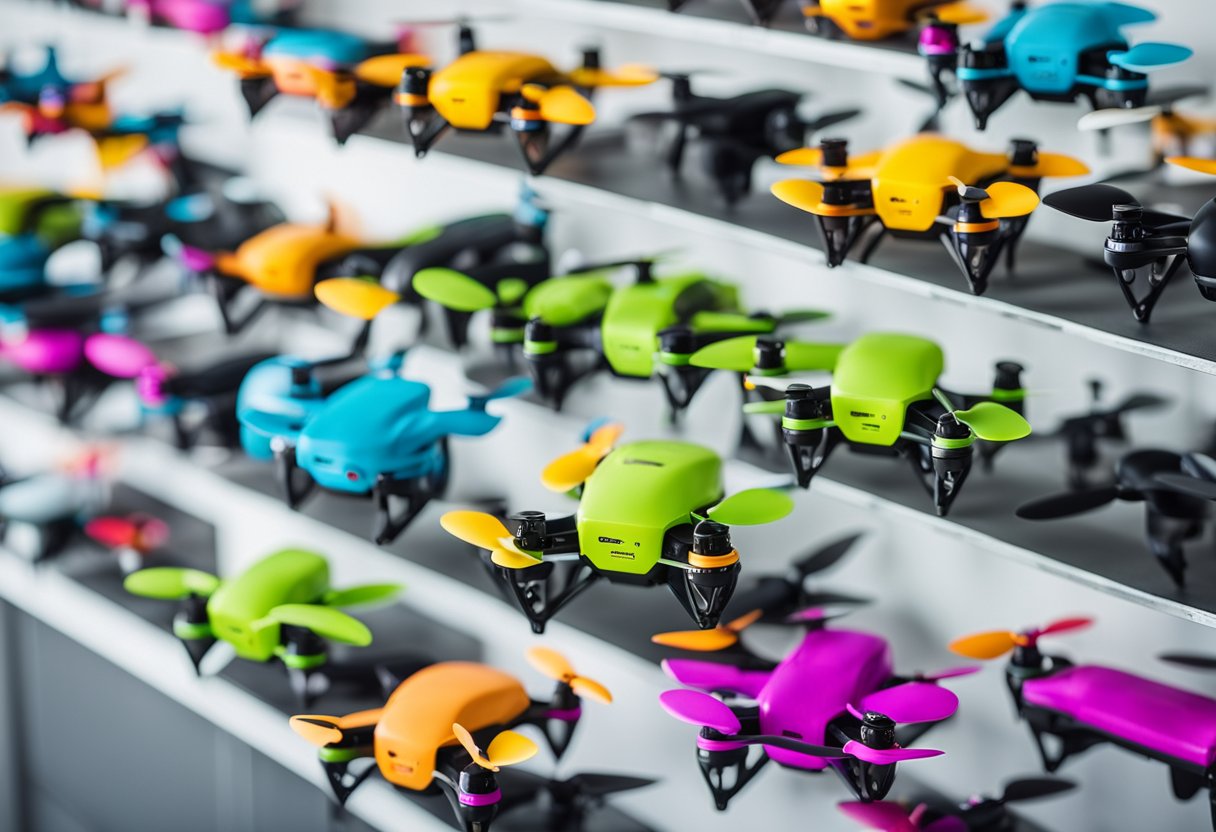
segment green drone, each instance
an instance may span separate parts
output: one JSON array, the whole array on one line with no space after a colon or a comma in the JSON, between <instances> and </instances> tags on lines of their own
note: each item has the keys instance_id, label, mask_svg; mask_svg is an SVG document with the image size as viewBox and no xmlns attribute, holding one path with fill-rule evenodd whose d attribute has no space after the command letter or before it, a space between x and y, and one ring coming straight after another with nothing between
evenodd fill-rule
<instances>
[{"instance_id":1,"label":"green drone","mask_svg":"<svg viewBox=\"0 0 1216 832\"><path fill-rule=\"evenodd\" d=\"M687 407L710 372L689 362L690 355L709 344L742 336L774 333L782 324L817 320L827 316L819 311L792 312L779 316L741 312L737 287L697 273L657 277L653 274L654 258L599 264L539 283L530 292L522 281L507 278L492 289L462 273L448 269L423 269L414 276L413 286L420 295L461 313L492 310L491 337L496 345L508 350L519 344L540 395L560 410L569 388L582 377L603 368L623 378L659 378L674 416ZM633 268L637 277L630 285L617 289L608 277L619 268Z\"/></svg>"},{"instance_id":2,"label":"green drone","mask_svg":"<svg viewBox=\"0 0 1216 832\"><path fill-rule=\"evenodd\" d=\"M1026 437L1032 429L1021 414L1025 396L1020 377L1023 367L1013 362L998 362L993 390L984 396L944 392L937 384L945 365L941 347L931 340L907 334L870 333L846 345L787 342L765 337L742 337L716 343L699 350L689 359L694 366L742 373L754 389L776 389L784 393L780 399L749 402L743 406L746 413L780 415L780 434L800 487L806 488L839 443L845 443L857 450L905 457L931 496L938 516L946 516L968 475L977 443L985 460L991 460L1000 444ZM822 387L790 381L790 373L831 372L831 383Z\"/></svg>"},{"instance_id":3,"label":"green drone","mask_svg":"<svg viewBox=\"0 0 1216 832\"><path fill-rule=\"evenodd\" d=\"M399 594L401 587L395 584L364 585L336 591L330 587L329 565L323 556L305 550L283 549L259 560L238 576L225 580L200 570L172 567L155 567L136 571L127 577L123 587L132 594L153 599L181 601L181 608L174 618L173 631L186 648L197 673L206 653L220 640L230 644L239 658L257 662L280 661L286 667L292 689L304 705L310 702L317 689L313 681L327 661L325 640L364 647L372 642L372 634L362 622L336 608L385 601Z\"/></svg>"}]
</instances>

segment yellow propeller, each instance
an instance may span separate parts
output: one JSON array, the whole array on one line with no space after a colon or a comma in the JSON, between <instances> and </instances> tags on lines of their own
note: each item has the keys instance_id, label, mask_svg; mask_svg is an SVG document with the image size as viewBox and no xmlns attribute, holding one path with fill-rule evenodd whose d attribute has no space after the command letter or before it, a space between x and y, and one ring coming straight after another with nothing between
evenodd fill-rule
<instances>
[{"instance_id":1,"label":"yellow propeller","mask_svg":"<svg viewBox=\"0 0 1216 832\"><path fill-rule=\"evenodd\" d=\"M813 214L819 214L824 212L825 206L823 202L824 186L818 182L802 179L789 179L780 181L772 185L770 191L780 200L792 206Z\"/></svg>"},{"instance_id":2,"label":"yellow propeller","mask_svg":"<svg viewBox=\"0 0 1216 832\"><path fill-rule=\"evenodd\" d=\"M706 630L677 631L657 634L650 639L654 643L685 650L701 652L713 652L731 647L739 641L739 633L763 617L763 610L756 609L725 624Z\"/></svg>"},{"instance_id":3,"label":"yellow propeller","mask_svg":"<svg viewBox=\"0 0 1216 832\"><path fill-rule=\"evenodd\" d=\"M981 23L989 19L989 15L985 10L965 2L958 2L934 7L924 11L923 16L934 17L943 23L959 25L967 25Z\"/></svg>"},{"instance_id":4,"label":"yellow propeller","mask_svg":"<svg viewBox=\"0 0 1216 832\"><path fill-rule=\"evenodd\" d=\"M1216 175L1216 160L1182 156L1173 156L1166 159L1167 163L1201 173L1212 175Z\"/></svg>"},{"instance_id":5,"label":"yellow propeller","mask_svg":"<svg viewBox=\"0 0 1216 832\"><path fill-rule=\"evenodd\" d=\"M458 723L454 723L451 728L455 737L478 766L496 772L503 766L511 766L528 760L538 752L539 748L533 741L516 732L508 730L500 733L492 740L484 755L477 746L470 732Z\"/></svg>"},{"instance_id":6,"label":"yellow propeller","mask_svg":"<svg viewBox=\"0 0 1216 832\"><path fill-rule=\"evenodd\" d=\"M1029 166L1010 166L1008 174L1021 178L1064 177L1079 176L1087 174L1091 171L1086 164L1075 158L1064 154L1045 152L1038 152L1036 164Z\"/></svg>"},{"instance_id":7,"label":"yellow propeller","mask_svg":"<svg viewBox=\"0 0 1216 832\"><path fill-rule=\"evenodd\" d=\"M103 170L109 170L118 167L127 162L145 149L148 145L148 139L146 135L132 134L128 135L109 136L100 138L96 142L99 162Z\"/></svg>"},{"instance_id":8,"label":"yellow propeller","mask_svg":"<svg viewBox=\"0 0 1216 832\"><path fill-rule=\"evenodd\" d=\"M864 154L849 156L846 166L825 166L821 147L804 147L779 154L774 160L781 164L814 167L819 168L825 179L833 181L846 178L861 180L873 178L876 173L876 168L883 155L883 151L872 151Z\"/></svg>"},{"instance_id":9,"label":"yellow propeller","mask_svg":"<svg viewBox=\"0 0 1216 832\"><path fill-rule=\"evenodd\" d=\"M517 546L511 533L499 519L487 513L471 511L452 511L444 514L440 521L443 529L455 537L476 547L490 552L492 562L501 567L520 570L541 562L540 556L526 553Z\"/></svg>"},{"instance_id":10,"label":"yellow propeller","mask_svg":"<svg viewBox=\"0 0 1216 832\"><path fill-rule=\"evenodd\" d=\"M640 64L626 64L613 69L582 67L572 71L567 75L575 85L586 88L605 87L622 87L643 86L657 81L660 76L657 70L649 66Z\"/></svg>"},{"instance_id":11,"label":"yellow propeller","mask_svg":"<svg viewBox=\"0 0 1216 832\"><path fill-rule=\"evenodd\" d=\"M604 704L609 704L613 701L610 691L602 684L592 679L578 675L565 657L555 650L541 646L537 646L529 649L526 655L529 662L537 670L551 679L569 685L577 697L593 699Z\"/></svg>"},{"instance_id":12,"label":"yellow propeller","mask_svg":"<svg viewBox=\"0 0 1216 832\"><path fill-rule=\"evenodd\" d=\"M340 729L338 719L329 716L315 715L297 715L291 717L289 723L292 729L299 735L312 744L321 747L338 743L342 740L343 735Z\"/></svg>"},{"instance_id":13,"label":"yellow propeller","mask_svg":"<svg viewBox=\"0 0 1216 832\"><path fill-rule=\"evenodd\" d=\"M545 120L554 123L574 125L588 125L594 121L596 113L594 105L572 87L563 85L549 88L534 84L526 84L521 90L521 95L529 101L538 104L541 117Z\"/></svg>"},{"instance_id":14,"label":"yellow propeller","mask_svg":"<svg viewBox=\"0 0 1216 832\"><path fill-rule=\"evenodd\" d=\"M358 92L354 77L351 73L343 71L333 71L304 65L301 69L310 73L315 85L315 99L319 105L326 109L334 110L343 108L353 100Z\"/></svg>"},{"instance_id":15,"label":"yellow propeller","mask_svg":"<svg viewBox=\"0 0 1216 832\"><path fill-rule=\"evenodd\" d=\"M358 277L336 277L321 281L315 287L315 295L323 305L341 314L364 320L371 320L386 308L400 300L400 295L384 287L372 277L362 276Z\"/></svg>"},{"instance_id":16,"label":"yellow propeller","mask_svg":"<svg viewBox=\"0 0 1216 832\"><path fill-rule=\"evenodd\" d=\"M224 70L234 72L243 78L263 77L270 74L270 69L265 63L258 59L232 52L217 51L212 53L211 57L214 64Z\"/></svg>"},{"instance_id":17,"label":"yellow propeller","mask_svg":"<svg viewBox=\"0 0 1216 832\"><path fill-rule=\"evenodd\" d=\"M559 493L567 492L581 484L591 475L597 465L613 448L624 430L623 424L611 423L597 428L583 446L556 459L549 463L542 472L541 481L546 488Z\"/></svg>"},{"instance_id":18,"label":"yellow propeller","mask_svg":"<svg viewBox=\"0 0 1216 832\"><path fill-rule=\"evenodd\" d=\"M432 63L427 56L411 53L382 55L367 59L354 67L354 75L358 80L381 87L394 88L399 84L406 69L413 67L426 66Z\"/></svg>"},{"instance_id":19,"label":"yellow propeller","mask_svg":"<svg viewBox=\"0 0 1216 832\"><path fill-rule=\"evenodd\" d=\"M1031 213L1039 205L1040 199L1034 190L1016 183L1000 181L994 183L986 188L989 197L979 203L981 213L987 218L992 219L1023 216Z\"/></svg>"}]
</instances>

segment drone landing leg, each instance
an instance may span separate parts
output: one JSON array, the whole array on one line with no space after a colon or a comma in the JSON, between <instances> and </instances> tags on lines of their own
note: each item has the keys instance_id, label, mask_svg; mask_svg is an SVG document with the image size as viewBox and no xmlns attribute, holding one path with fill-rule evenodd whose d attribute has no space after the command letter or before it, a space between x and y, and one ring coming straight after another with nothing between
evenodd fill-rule
<instances>
[{"instance_id":1,"label":"drone landing leg","mask_svg":"<svg viewBox=\"0 0 1216 832\"><path fill-rule=\"evenodd\" d=\"M1178 768L1170 767L1171 791L1177 799L1185 801L1190 799L1209 782L1207 776L1193 773Z\"/></svg>"},{"instance_id":2,"label":"drone landing leg","mask_svg":"<svg viewBox=\"0 0 1216 832\"><path fill-rule=\"evenodd\" d=\"M421 479L398 480L383 475L379 476L373 489L373 500L376 510L376 516L373 538L376 545L386 545L395 540L431 500L433 492L426 487ZM395 515L392 510L391 497L398 497L404 499L406 503L404 509Z\"/></svg>"},{"instance_id":3,"label":"drone landing leg","mask_svg":"<svg viewBox=\"0 0 1216 832\"><path fill-rule=\"evenodd\" d=\"M858 258L859 263L867 263L886 236L886 230L884 226L880 225L876 225L877 230L866 242Z\"/></svg>"},{"instance_id":4,"label":"drone landing leg","mask_svg":"<svg viewBox=\"0 0 1216 832\"><path fill-rule=\"evenodd\" d=\"M1181 265L1183 258L1179 255L1170 255L1163 261L1150 265L1149 290L1141 298L1137 298L1132 288L1136 275L1136 270L1123 270L1112 267L1118 284L1136 320L1143 324L1149 323L1153 311L1164 290Z\"/></svg>"},{"instance_id":5,"label":"drone landing leg","mask_svg":"<svg viewBox=\"0 0 1216 832\"><path fill-rule=\"evenodd\" d=\"M288 446L275 454L276 464L276 477L278 481L286 502L291 509L298 509L299 505L315 490L315 482L297 467L296 460L296 451L294 447Z\"/></svg>"},{"instance_id":6,"label":"drone landing leg","mask_svg":"<svg viewBox=\"0 0 1216 832\"><path fill-rule=\"evenodd\" d=\"M219 310L226 334L232 335L243 331L266 307L264 300L260 299L242 316L238 318L233 313L231 305L240 294L245 285L239 281L229 278L213 277L210 282L211 292L216 301Z\"/></svg>"}]
</instances>

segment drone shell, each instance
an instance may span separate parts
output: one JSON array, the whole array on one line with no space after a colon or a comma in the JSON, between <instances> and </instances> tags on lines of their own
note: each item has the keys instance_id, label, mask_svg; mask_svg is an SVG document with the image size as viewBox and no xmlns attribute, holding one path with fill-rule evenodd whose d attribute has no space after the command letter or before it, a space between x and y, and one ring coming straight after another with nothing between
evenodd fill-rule
<instances>
[{"instance_id":1,"label":"drone shell","mask_svg":"<svg viewBox=\"0 0 1216 832\"><path fill-rule=\"evenodd\" d=\"M690 443L671 441L642 441L621 446L605 457L585 483L577 516L577 527L582 554L598 569L610 572L645 575L659 562L667 530L690 522L690 513L714 504L722 497L721 460L711 449Z\"/></svg>"},{"instance_id":2,"label":"drone shell","mask_svg":"<svg viewBox=\"0 0 1216 832\"><path fill-rule=\"evenodd\" d=\"M292 300L311 300L318 265L324 261L357 248L359 244L354 238L317 226L286 223L270 228L244 242L231 254L221 254L215 262L220 273L244 280L267 295Z\"/></svg>"},{"instance_id":3,"label":"drone shell","mask_svg":"<svg viewBox=\"0 0 1216 832\"><path fill-rule=\"evenodd\" d=\"M944 368L944 356L940 346L929 340L915 336L889 333L868 333L851 343L841 352L833 374L831 392L833 417L838 428L850 442L872 445L892 445L901 437L907 405L928 398Z\"/></svg>"},{"instance_id":4,"label":"drone shell","mask_svg":"<svg viewBox=\"0 0 1216 832\"><path fill-rule=\"evenodd\" d=\"M529 708L530 699L522 684L513 676L489 666L470 662L443 662L420 670L401 683L389 698L374 730L374 753L379 770L386 780L399 787L420 791L431 785L438 749L457 745L451 726L457 722L473 733L496 726L509 726Z\"/></svg>"},{"instance_id":5,"label":"drone shell","mask_svg":"<svg viewBox=\"0 0 1216 832\"><path fill-rule=\"evenodd\" d=\"M291 356L277 356L255 365L242 380L237 392L236 413L241 426L241 444L247 455L255 459L266 460L273 458L273 452L270 445L273 435L259 430L254 422L269 416L283 432L279 434L293 442L299 430L324 404L320 385L314 377L303 389L296 389L292 379L292 369L307 363Z\"/></svg>"},{"instance_id":6,"label":"drone shell","mask_svg":"<svg viewBox=\"0 0 1216 832\"><path fill-rule=\"evenodd\" d=\"M484 131L492 125L495 114L500 110L503 95L517 93L525 81L559 79L562 75L549 61L539 56L518 52L477 50L460 56L447 66L434 72L429 82L428 100L437 112L456 130Z\"/></svg>"},{"instance_id":7,"label":"drone shell","mask_svg":"<svg viewBox=\"0 0 1216 832\"><path fill-rule=\"evenodd\" d=\"M957 141L929 134L922 134L896 143L883 152L872 179L873 204L884 226L893 230L923 232L932 229L943 212L945 195L955 190L948 177L953 176L967 183L974 183L999 175L1008 169L1008 158L1003 154L977 152Z\"/></svg>"},{"instance_id":8,"label":"drone shell","mask_svg":"<svg viewBox=\"0 0 1216 832\"><path fill-rule=\"evenodd\" d=\"M1216 278L1216 200L1209 200L1197 212L1190 226L1187 243L1187 262L1193 274L1201 277Z\"/></svg>"},{"instance_id":9,"label":"drone shell","mask_svg":"<svg viewBox=\"0 0 1216 832\"><path fill-rule=\"evenodd\" d=\"M263 618L274 607L286 604L304 604L317 602L329 588L328 562L321 555L304 550L284 549L259 560L236 578L224 581L207 602L207 611L213 634L232 645L239 657L263 662L271 659L280 643L280 624L272 622L255 628L253 624Z\"/></svg>"}]
</instances>

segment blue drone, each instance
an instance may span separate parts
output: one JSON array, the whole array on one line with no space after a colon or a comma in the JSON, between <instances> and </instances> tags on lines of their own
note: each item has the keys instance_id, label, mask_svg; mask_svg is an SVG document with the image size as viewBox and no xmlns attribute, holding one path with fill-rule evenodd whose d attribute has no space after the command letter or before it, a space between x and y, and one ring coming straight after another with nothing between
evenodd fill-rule
<instances>
[{"instance_id":1,"label":"blue drone","mask_svg":"<svg viewBox=\"0 0 1216 832\"><path fill-rule=\"evenodd\" d=\"M1150 96L1148 74L1158 69L1181 62L1191 56L1192 50L1182 45L1146 42L1132 46L1122 32L1123 27L1154 21L1157 16L1148 9L1117 2L1060 2L1032 8L1021 1L977 43L959 47L956 61L942 60L942 56L929 55L930 72L939 95L939 106L944 104L942 75L952 70L975 118L977 129L984 130L989 116L1020 90L1039 101L1071 102L1080 97L1089 100L1094 109L1139 107L1154 102L1155 96Z\"/></svg>"},{"instance_id":2,"label":"blue drone","mask_svg":"<svg viewBox=\"0 0 1216 832\"><path fill-rule=\"evenodd\" d=\"M274 460L286 502L295 509L317 486L341 494L372 497L377 512L372 538L381 545L392 542L433 498L443 496L449 473L449 436L484 436L496 427L502 418L485 411L491 400L520 395L532 389L529 378L512 378L486 395L469 396L467 408L445 411L430 410L430 387L399 375L404 353L368 365L360 356L372 318L401 296L366 278L334 278L317 284L317 297L326 307L367 321L351 355L311 362L292 356L279 356L254 365L239 388L236 407L242 446L252 458ZM401 504L394 510L393 498Z\"/></svg>"}]
</instances>

